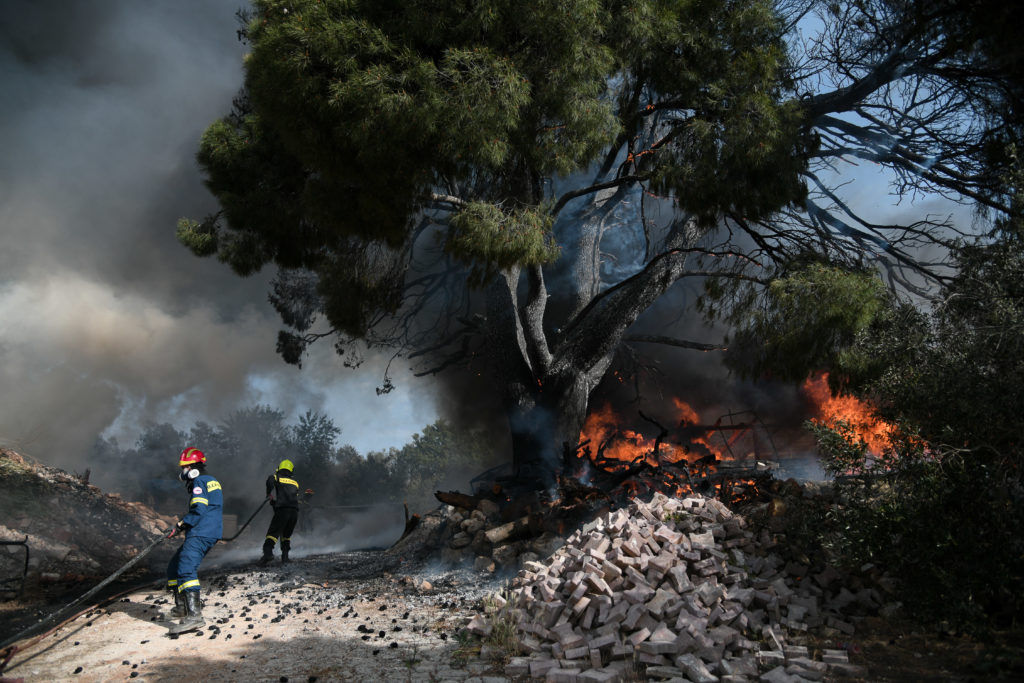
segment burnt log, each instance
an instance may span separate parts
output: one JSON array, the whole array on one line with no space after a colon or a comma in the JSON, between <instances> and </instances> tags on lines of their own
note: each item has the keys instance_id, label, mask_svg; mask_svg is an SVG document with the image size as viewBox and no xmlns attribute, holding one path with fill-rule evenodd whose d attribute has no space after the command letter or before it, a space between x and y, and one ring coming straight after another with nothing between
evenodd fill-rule
<instances>
[{"instance_id":1,"label":"burnt log","mask_svg":"<svg viewBox=\"0 0 1024 683\"><path fill-rule=\"evenodd\" d=\"M466 494L455 491L451 491L447 492L437 491L434 496L442 503L472 511L476 509L481 499L480 496Z\"/></svg>"},{"instance_id":2,"label":"burnt log","mask_svg":"<svg viewBox=\"0 0 1024 683\"><path fill-rule=\"evenodd\" d=\"M485 532L486 539L495 545L507 542L540 535L544 531L543 515L537 514L530 514L513 521L491 529Z\"/></svg>"},{"instance_id":3,"label":"burnt log","mask_svg":"<svg viewBox=\"0 0 1024 683\"><path fill-rule=\"evenodd\" d=\"M403 502L405 521L405 525L404 530L399 540L406 538L418 526L421 519L420 515L418 513L410 516L407 504Z\"/></svg>"}]
</instances>

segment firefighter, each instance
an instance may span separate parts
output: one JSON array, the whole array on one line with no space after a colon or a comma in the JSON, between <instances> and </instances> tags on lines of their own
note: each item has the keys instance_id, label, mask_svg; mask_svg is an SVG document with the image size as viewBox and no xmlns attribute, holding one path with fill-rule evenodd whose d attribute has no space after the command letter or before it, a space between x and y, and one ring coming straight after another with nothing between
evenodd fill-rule
<instances>
[{"instance_id":1,"label":"firefighter","mask_svg":"<svg viewBox=\"0 0 1024 683\"><path fill-rule=\"evenodd\" d=\"M277 472L269 477L266 482L266 493L275 511L266 535L259 564L263 566L272 561L275 544L280 540L282 563L288 563L289 557L291 535L297 523L299 499L299 484L293 477L293 463L285 458L279 465Z\"/></svg>"},{"instance_id":2,"label":"firefighter","mask_svg":"<svg viewBox=\"0 0 1024 683\"><path fill-rule=\"evenodd\" d=\"M206 623L201 612L201 592L197 572L203 558L222 536L223 530L222 516L223 494L220 483L210 475L205 474L206 457L198 448L186 448L179 457L180 477L190 495L188 512L171 530L169 537L184 533L184 541L172 557L167 568L168 588L175 593L175 606L171 614L183 617L180 623L170 628L169 633L176 634L194 630Z\"/></svg>"}]
</instances>

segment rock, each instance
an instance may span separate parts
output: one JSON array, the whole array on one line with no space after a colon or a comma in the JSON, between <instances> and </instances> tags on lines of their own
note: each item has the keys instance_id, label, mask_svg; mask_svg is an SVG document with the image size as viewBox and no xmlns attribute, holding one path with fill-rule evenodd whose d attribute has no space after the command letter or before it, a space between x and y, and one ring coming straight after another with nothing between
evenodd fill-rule
<instances>
[{"instance_id":1,"label":"rock","mask_svg":"<svg viewBox=\"0 0 1024 683\"><path fill-rule=\"evenodd\" d=\"M477 556L474 562L474 570L492 573L496 570L495 561L488 557L482 556Z\"/></svg>"},{"instance_id":2,"label":"rock","mask_svg":"<svg viewBox=\"0 0 1024 683\"><path fill-rule=\"evenodd\" d=\"M500 511L500 509L497 503L488 499L481 499L478 503L476 509L484 515L487 519L496 520Z\"/></svg>"}]
</instances>

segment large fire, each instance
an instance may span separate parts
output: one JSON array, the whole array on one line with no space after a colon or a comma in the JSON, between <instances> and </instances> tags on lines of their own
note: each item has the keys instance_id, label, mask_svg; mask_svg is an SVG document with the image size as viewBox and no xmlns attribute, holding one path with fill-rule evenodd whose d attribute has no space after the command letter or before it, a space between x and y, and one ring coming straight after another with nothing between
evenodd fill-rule
<instances>
[{"instance_id":1,"label":"large fire","mask_svg":"<svg viewBox=\"0 0 1024 683\"><path fill-rule=\"evenodd\" d=\"M660 415L661 424L641 413L640 417L651 424L648 434L655 432L658 436L649 436L623 426L626 422L608 403L593 411L585 420L576 451L581 467L574 476L582 476L590 466L593 473L603 472L626 491L648 489L681 495L701 487L725 499L756 495L759 486L749 473L761 471L765 437L758 440L758 431L766 428L756 417L746 422L733 422L739 414L731 412L712 422L702 421L697 410L681 399L675 398L672 402L670 416ZM892 426L875 417L870 404L851 396L833 396L828 386L828 374L821 373L803 383L802 389L814 406L814 413L810 418L827 425L834 425L840 420L846 422L867 445L870 453L877 456L884 451ZM778 458L769 433L767 439L772 453Z\"/></svg>"},{"instance_id":2,"label":"large fire","mask_svg":"<svg viewBox=\"0 0 1024 683\"><path fill-rule=\"evenodd\" d=\"M620 491L630 497L658 490L669 495L684 496L694 492L717 497L728 504L757 497L758 484L745 469L746 475L720 472L724 460L733 460L732 451L739 437L751 431L748 424L722 424L722 418L711 424L702 424L696 410L680 399L673 399L671 421L663 425L641 414L660 434L652 437L620 427L624 420L607 404L590 414L584 424L576 454L582 466L575 476L590 472L599 478L603 474L610 491Z\"/></svg>"},{"instance_id":3,"label":"large fire","mask_svg":"<svg viewBox=\"0 0 1024 683\"><path fill-rule=\"evenodd\" d=\"M580 437L580 443L587 443L592 460L617 461L624 465L646 461L649 465L657 467L664 463L678 463L684 460L693 463L709 456L713 459L721 458L721 449L711 445L708 432L689 435L689 444L685 446L667 442L657 443L657 438L647 437L635 431L621 428L622 418L614 412L609 403L591 413L585 421ZM699 415L689 404L677 398L673 400L673 421L666 429L684 430L687 425L699 425ZM673 441L671 432L668 439ZM655 444L659 447L655 453Z\"/></svg>"},{"instance_id":4,"label":"large fire","mask_svg":"<svg viewBox=\"0 0 1024 683\"><path fill-rule=\"evenodd\" d=\"M875 417L871 404L851 396L834 396L828 385L828 373L820 373L805 380L802 388L805 394L816 406L817 414L811 418L826 425L835 425L839 420L849 424L857 436L867 444L869 452L874 455L880 455L885 449L888 437L893 428L890 424Z\"/></svg>"}]
</instances>

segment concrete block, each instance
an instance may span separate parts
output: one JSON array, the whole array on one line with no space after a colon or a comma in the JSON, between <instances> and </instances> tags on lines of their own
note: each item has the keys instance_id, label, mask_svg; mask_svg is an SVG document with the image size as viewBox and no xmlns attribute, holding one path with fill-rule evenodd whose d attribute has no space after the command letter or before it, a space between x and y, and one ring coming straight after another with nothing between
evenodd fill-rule
<instances>
[{"instance_id":1,"label":"concrete block","mask_svg":"<svg viewBox=\"0 0 1024 683\"><path fill-rule=\"evenodd\" d=\"M589 647L585 645L564 650L564 658L570 660L580 659L589 656Z\"/></svg>"},{"instance_id":2,"label":"concrete block","mask_svg":"<svg viewBox=\"0 0 1024 683\"><path fill-rule=\"evenodd\" d=\"M608 596L614 595L614 592L610 588L607 583L602 577L595 574L588 574L586 580L589 586L596 591Z\"/></svg>"},{"instance_id":3,"label":"concrete block","mask_svg":"<svg viewBox=\"0 0 1024 683\"><path fill-rule=\"evenodd\" d=\"M622 577L622 569L607 559L601 563L601 568L603 572L603 578L607 581Z\"/></svg>"},{"instance_id":4,"label":"concrete block","mask_svg":"<svg viewBox=\"0 0 1024 683\"><path fill-rule=\"evenodd\" d=\"M718 679L715 675L713 675L702 660L693 654L688 653L676 657L675 662L676 666L682 670L686 675L688 679L694 683L717 683Z\"/></svg>"},{"instance_id":5,"label":"concrete block","mask_svg":"<svg viewBox=\"0 0 1024 683\"><path fill-rule=\"evenodd\" d=\"M564 608L564 603L557 601L546 601L541 603L538 615L538 623L549 629L554 626L561 615Z\"/></svg>"},{"instance_id":6,"label":"concrete block","mask_svg":"<svg viewBox=\"0 0 1024 683\"><path fill-rule=\"evenodd\" d=\"M656 655L667 655L674 656L679 654L678 647L674 641L662 642L656 642L647 640L636 645L636 650L639 652Z\"/></svg>"},{"instance_id":7,"label":"concrete block","mask_svg":"<svg viewBox=\"0 0 1024 683\"><path fill-rule=\"evenodd\" d=\"M713 585L709 582L697 586L694 591L704 605L708 607L711 607L724 596L725 592L721 586Z\"/></svg>"},{"instance_id":8,"label":"concrete block","mask_svg":"<svg viewBox=\"0 0 1024 683\"><path fill-rule=\"evenodd\" d=\"M671 662L663 655L659 655L642 652L638 652L636 656L636 660L641 663L649 666L665 665L669 664Z\"/></svg>"},{"instance_id":9,"label":"concrete block","mask_svg":"<svg viewBox=\"0 0 1024 683\"><path fill-rule=\"evenodd\" d=\"M803 683L804 679L796 677L786 672L784 666L778 666L764 673L762 673L759 680L766 683Z\"/></svg>"},{"instance_id":10,"label":"concrete block","mask_svg":"<svg viewBox=\"0 0 1024 683\"><path fill-rule=\"evenodd\" d=\"M505 675L512 677L529 675L529 659L525 657L513 657L506 665L504 671Z\"/></svg>"},{"instance_id":11,"label":"concrete block","mask_svg":"<svg viewBox=\"0 0 1024 683\"><path fill-rule=\"evenodd\" d=\"M646 628L642 628L639 630L634 632L627 637L627 641L634 647L648 638L652 633Z\"/></svg>"},{"instance_id":12,"label":"concrete block","mask_svg":"<svg viewBox=\"0 0 1024 683\"><path fill-rule=\"evenodd\" d=\"M612 623L618 623L625 619L627 613L631 606L627 601L621 601L613 606L609 611L607 617L603 620L605 624Z\"/></svg>"},{"instance_id":13,"label":"concrete block","mask_svg":"<svg viewBox=\"0 0 1024 683\"><path fill-rule=\"evenodd\" d=\"M687 568L685 564L677 564L669 568L668 574L677 593L681 594L694 588L687 573Z\"/></svg>"},{"instance_id":14,"label":"concrete block","mask_svg":"<svg viewBox=\"0 0 1024 683\"><path fill-rule=\"evenodd\" d=\"M623 628L630 630L634 629L642 616L646 615L646 607L641 603L637 603L630 607L622 623Z\"/></svg>"},{"instance_id":15,"label":"concrete block","mask_svg":"<svg viewBox=\"0 0 1024 683\"><path fill-rule=\"evenodd\" d=\"M634 649L632 645L628 643L618 643L612 647L610 655L612 659L627 659L631 658L634 652Z\"/></svg>"},{"instance_id":16,"label":"concrete block","mask_svg":"<svg viewBox=\"0 0 1024 683\"><path fill-rule=\"evenodd\" d=\"M485 637L491 634L493 626L483 615L477 614L471 619L466 628L470 633Z\"/></svg>"},{"instance_id":17,"label":"concrete block","mask_svg":"<svg viewBox=\"0 0 1024 683\"><path fill-rule=\"evenodd\" d=\"M690 532L690 545L694 548L713 548L715 545L715 535L710 531L704 531L700 532Z\"/></svg>"},{"instance_id":18,"label":"concrete block","mask_svg":"<svg viewBox=\"0 0 1024 683\"><path fill-rule=\"evenodd\" d=\"M678 635L666 625L661 623L652 631L650 640L654 642L674 642Z\"/></svg>"},{"instance_id":19,"label":"concrete block","mask_svg":"<svg viewBox=\"0 0 1024 683\"><path fill-rule=\"evenodd\" d=\"M579 615L589 606L591 602L591 598L584 596L579 598L576 602L572 604L572 610L575 614Z\"/></svg>"},{"instance_id":20,"label":"concrete block","mask_svg":"<svg viewBox=\"0 0 1024 683\"><path fill-rule=\"evenodd\" d=\"M679 668L672 666L663 666L649 666L645 671L646 676L649 678L663 679L682 678L684 672Z\"/></svg>"},{"instance_id":21,"label":"concrete block","mask_svg":"<svg viewBox=\"0 0 1024 683\"><path fill-rule=\"evenodd\" d=\"M649 613L657 617L661 617L667 604L675 600L680 596L673 591L667 590L663 588L659 588L654 594L646 603L646 607Z\"/></svg>"},{"instance_id":22,"label":"concrete block","mask_svg":"<svg viewBox=\"0 0 1024 683\"><path fill-rule=\"evenodd\" d=\"M786 668L787 673L811 680L821 680L825 676L828 665L821 661L817 661L803 657L790 659L787 663Z\"/></svg>"},{"instance_id":23,"label":"concrete block","mask_svg":"<svg viewBox=\"0 0 1024 683\"><path fill-rule=\"evenodd\" d=\"M656 541L673 546L678 545L679 541L683 536L682 534L669 528L665 525L661 525L653 532L652 536Z\"/></svg>"},{"instance_id":24,"label":"concrete block","mask_svg":"<svg viewBox=\"0 0 1024 683\"><path fill-rule=\"evenodd\" d=\"M529 671L531 678L538 679L545 677L547 672L552 669L557 667L557 660L546 658L531 658L529 662Z\"/></svg>"},{"instance_id":25,"label":"concrete block","mask_svg":"<svg viewBox=\"0 0 1024 683\"><path fill-rule=\"evenodd\" d=\"M772 650L761 650L756 653L756 658L758 662L762 667L770 666L777 667L785 664L785 656L782 651Z\"/></svg>"},{"instance_id":26,"label":"concrete block","mask_svg":"<svg viewBox=\"0 0 1024 683\"><path fill-rule=\"evenodd\" d=\"M754 677L758 674L758 665L753 657L739 657L741 658L723 659L720 664L721 670L726 674L730 675Z\"/></svg>"}]
</instances>

